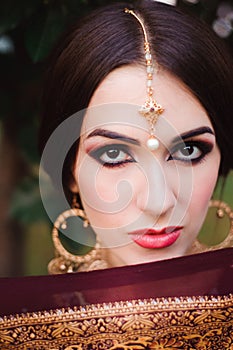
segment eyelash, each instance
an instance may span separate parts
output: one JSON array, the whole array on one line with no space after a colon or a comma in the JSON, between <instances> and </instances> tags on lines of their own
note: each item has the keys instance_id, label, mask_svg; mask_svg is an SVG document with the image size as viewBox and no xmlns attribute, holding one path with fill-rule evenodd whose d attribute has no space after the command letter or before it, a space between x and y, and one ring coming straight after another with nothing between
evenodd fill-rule
<instances>
[{"instance_id":1,"label":"eyelash","mask_svg":"<svg viewBox=\"0 0 233 350\"><path fill-rule=\"evenodd\" d=\"M181 143L174 146L170 153L168 160L180 161L184 163L189 163L196 164L204 160L205 156L209 153L210 153L214 146L210 143L205 141L193 141L189 140L191 141L185 141ZM182 156L178 157L173 155L179 152L190 149L195 150L200 154L192 159L192 156L188 154L187 155L183 155L183 159L182 160Z\"/></svg>"},{"instance_id":2,"label":"eyelash","mask_svg":"<svg viewBox=\"0 0 233 350\"><path fill-rule=\"evenodd\" d=\"M89 154L92 158L96 160L106 168L115 168L124 166L130 163L135 163L136 161L130 152L129 147L125 145L121 144L113 144L100 147L89 152ZM213 147L211 143L203 141L185 141L178 144L173 147L167 160L168 161L172 160L177 161L184 163L189 163L196 164L204 160L205 156L210 153ZM176 153L184 151L186 149L187 151L190 147L196 150L200 154L196 157L192 159L190 155L175 156ZM116 152L116 158L121 155L120 160L115 161L111 161L110 155L107 155L107 152ZM109 158L109 160L104 160L104 156ZM114 158L111 159L114 160Z\"/></svg>"},{"instance_id":3,"label":"eyelash","mask_svg":"<svg viewBox=\"0 0 233 350\"><path fill-rule=\"evenodd\" d=\"M103 147L101 147L90 152L89 155L96 160L101 164L106 167L111 168L120 167L125 165L129 163L134 163L136 162L129 150L129 147L125 145L121 144L110 144L112 145L107 145ZM125 159L116 161L112 161L107 162L100 158L107 154L107 152L112 152L110 151L116 152L114 151L118 152L117 157L118 155L118 158L121 153L123 154Z\"/></svg>"}]
</instances>

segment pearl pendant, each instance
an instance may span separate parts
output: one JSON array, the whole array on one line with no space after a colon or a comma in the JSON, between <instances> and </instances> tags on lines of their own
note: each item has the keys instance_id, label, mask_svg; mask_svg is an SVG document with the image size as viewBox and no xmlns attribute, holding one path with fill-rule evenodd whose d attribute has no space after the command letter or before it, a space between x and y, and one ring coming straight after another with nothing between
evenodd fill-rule
<instances>
[{"instance_id":1,"label":"pearl pendant","mask_svg":"<svg viewBox=\"0 0 233 350\"><path fill-rule=\"evenodd\" d=\"M150 136L150 137L147 141L147 147L152 151L153 151L159 148L159 142L157 138L154 137L156 136Z\"/></svg>"}]
</instances>

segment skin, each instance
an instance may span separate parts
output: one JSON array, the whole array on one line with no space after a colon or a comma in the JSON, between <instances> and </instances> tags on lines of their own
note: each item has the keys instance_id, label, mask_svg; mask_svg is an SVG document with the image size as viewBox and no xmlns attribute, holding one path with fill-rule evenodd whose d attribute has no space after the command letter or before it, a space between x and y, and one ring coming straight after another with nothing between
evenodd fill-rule
<instances>
[{"instance_id":1,"label":"skin","mask_svg":"<svg viewBox=\"0 0 233 350\"><path fill-rule=\"evenodd\" d=\"M120 266L161 260L185 255L196 238L205 218L209 202L217 181L220 161L220 153L215 139L214 130L210 120L201 104L182 82L167 72L161 71L153 79L154 97L164 109L155 126L155 133L160 143L159 149L151 152L146 145L149 135L148 121L137 112L139 108L146 100L146 79L145 68L138 66L125 66L115 70L106 77L94 93L83 121L80 144L74 170L76 185L72 190L79 191L86 214L108 255L110 266ZM159 230L175 226L179 232L178 238L170 244L157 248L145 248L135 242L138 230L151 228ZM108 166L110 161L118 162L113 166ZM116 138L111 132L126 138ZM184 142L180 137L186 134ZM103 147L108 146L108 154Z\"/></svg>"}]
</instances>

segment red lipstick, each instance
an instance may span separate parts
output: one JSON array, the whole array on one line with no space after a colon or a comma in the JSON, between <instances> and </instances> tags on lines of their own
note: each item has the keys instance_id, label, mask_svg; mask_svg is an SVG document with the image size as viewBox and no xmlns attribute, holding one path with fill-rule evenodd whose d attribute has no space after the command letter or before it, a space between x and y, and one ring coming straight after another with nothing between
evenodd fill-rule
<instances>
[{"instance_id":1,"label":"red lipstick","mask_svg":"<svg viewBox=\"0 0 233 350\"><path fill-rule=\"evenodd\" d=\"M130 235L135 243L144 248L151 249L155 249L168 247L169 246L176 242L180 235L183 227L179 227L173 226L175 227L168 227L158 230L154 229L154 228L138 230L138 231L131 232Z\"/></svg>"}]
</instances>

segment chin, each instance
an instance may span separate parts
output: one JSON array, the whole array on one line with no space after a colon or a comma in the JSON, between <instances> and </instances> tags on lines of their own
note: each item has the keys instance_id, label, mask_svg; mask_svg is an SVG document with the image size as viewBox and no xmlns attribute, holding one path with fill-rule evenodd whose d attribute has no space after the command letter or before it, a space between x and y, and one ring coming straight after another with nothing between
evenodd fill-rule
<instances>
[{"instance_id":1,"label":"chin","mask_svg":"<svg viewBox=\"0 0 233 350\"><path fill-rule=\"evenodd\" d=\"M186 255L187 254L183 251L175 251L171 252L171 249L169 252L165 252L165 249L160 249L160 252L159 250L151 252L149 252L148 251L149 255L144 252L144 254L139 256L135 256L135 254L132 254L128 253L128 258L123 260L121 266L128 265L134 265L146 263L150 263L165 260L176 258Z\"/></svg>"}]
</instances>

